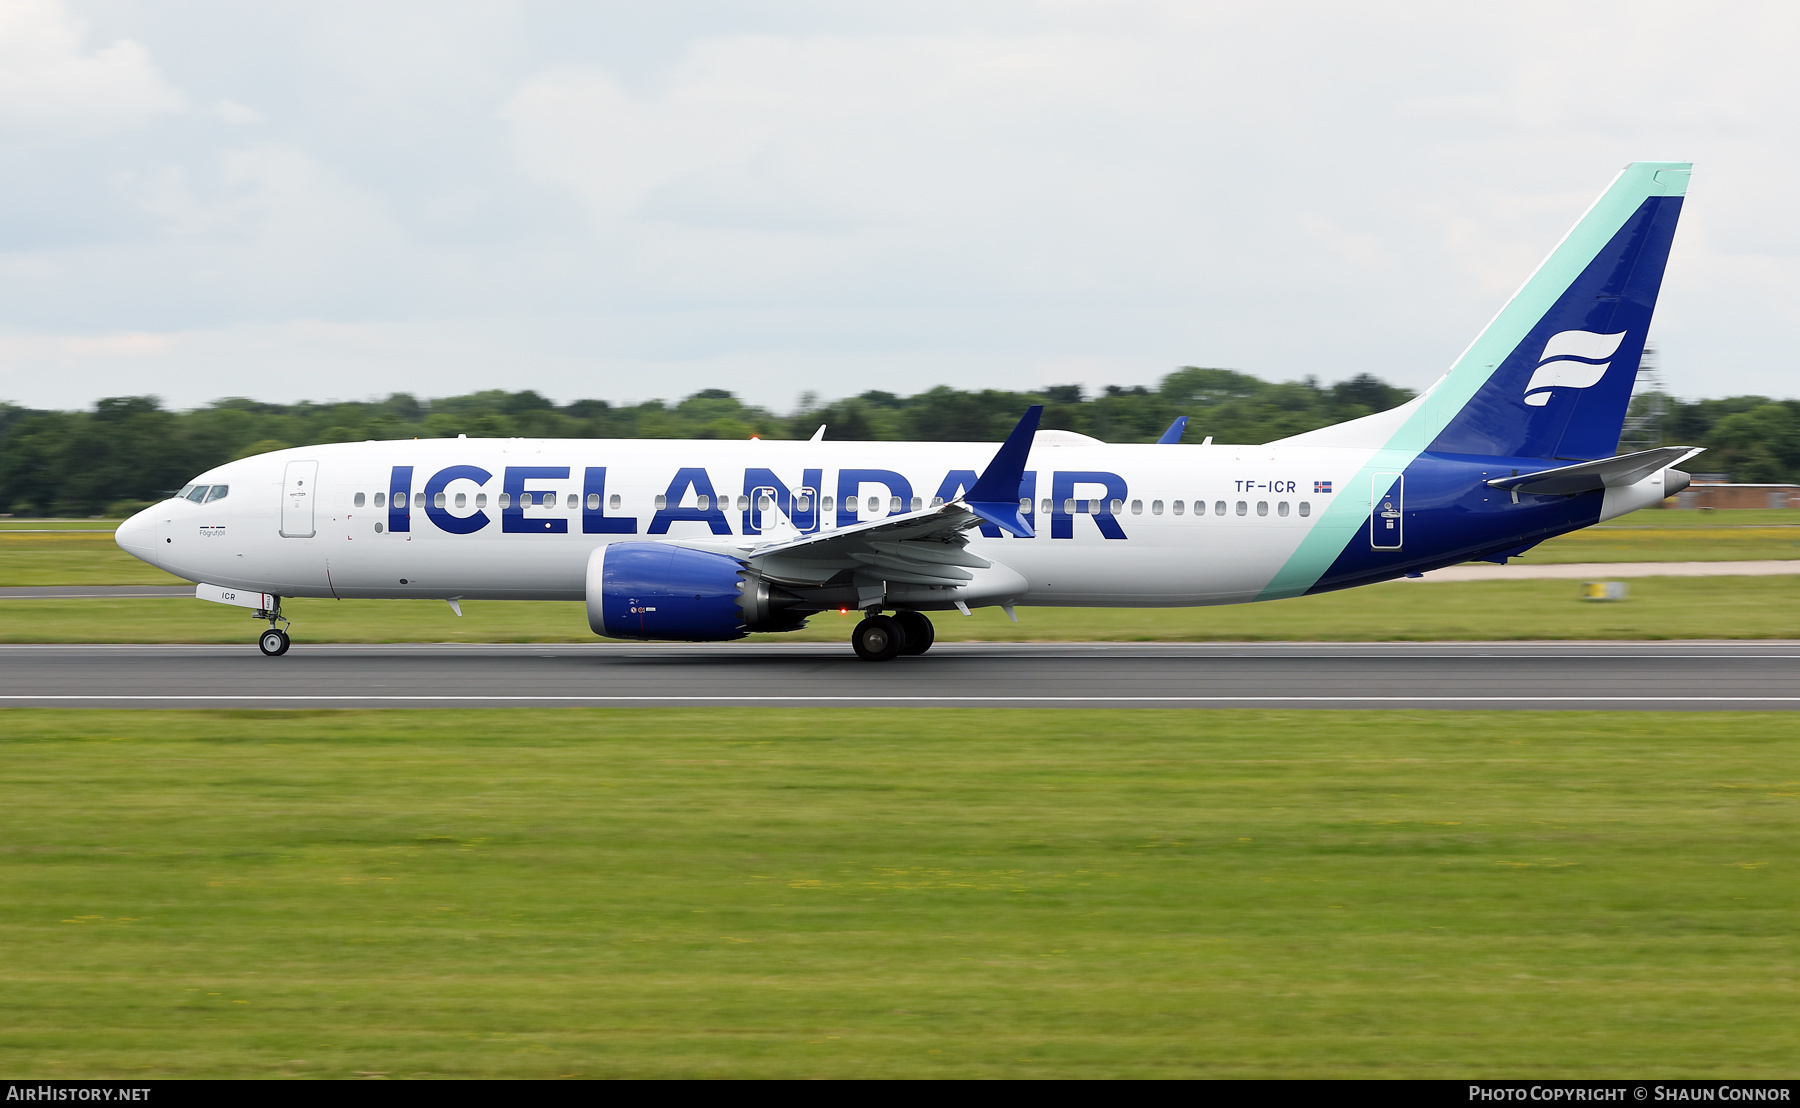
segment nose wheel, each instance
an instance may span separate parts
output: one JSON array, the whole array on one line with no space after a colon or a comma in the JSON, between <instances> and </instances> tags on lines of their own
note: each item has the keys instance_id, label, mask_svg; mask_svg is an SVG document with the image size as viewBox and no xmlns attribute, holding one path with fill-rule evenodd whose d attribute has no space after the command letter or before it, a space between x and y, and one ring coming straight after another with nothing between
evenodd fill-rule
<instances>
[{"instance_id":1,"label":"nose wheel","mask_svg":"<svg viewBox=\"0 0 1800 1108\"><path fill-rule=\"evenodd\" d=\"M290 647L290 639L287 631L276 626L277 621L284 623L288 622L281 612L281 598L277 595L274 599L274 607L267 609L259 609L253 612L254 619L269 621L269 627L259 635L258 644L259 648L265 656L273 657L284 655Z\"/></svg>"}]
</instances>

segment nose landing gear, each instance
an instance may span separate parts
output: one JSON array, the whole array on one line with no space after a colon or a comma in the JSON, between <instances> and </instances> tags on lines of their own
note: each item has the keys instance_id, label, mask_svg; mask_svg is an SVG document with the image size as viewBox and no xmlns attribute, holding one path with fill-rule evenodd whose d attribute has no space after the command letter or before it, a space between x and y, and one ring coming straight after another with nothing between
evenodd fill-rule
<instances>
[{"instance_id":1,"label":"nose landing gear","mask_svg":"<svg viewBox=\"0 0 1800 1108\"><path fill-rule=\"evenodd\" d=\"M268 621L270 627L259 636L258 647L265 656L273 657L283 655L288 651L291 644L287 630L274 626L278 621L284 625L290 623L281 613L280 596L275 596L273 608L267 609L258 609L253 612L254 618Z\"/></svg>"},{"instance_id":2,"label":"nose landing gear","mask_svg":"<svg viewBox=\"0 0 1800 1108\"><path fill-rule=\"evenodd\" d=\"M872 614L859 623L852 633L852 646L859 658L870 661L888 661L901 655L922 655L929 649L935 640L934 626L926 616L916 611L902 610L891 616Z\"/></svg>"}]
</instances>

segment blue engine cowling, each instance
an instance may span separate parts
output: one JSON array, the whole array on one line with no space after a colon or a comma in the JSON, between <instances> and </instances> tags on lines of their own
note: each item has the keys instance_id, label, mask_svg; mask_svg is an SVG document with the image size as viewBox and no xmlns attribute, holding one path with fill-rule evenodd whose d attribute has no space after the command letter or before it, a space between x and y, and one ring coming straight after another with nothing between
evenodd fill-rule
<instances>
[{"instance_id":1,"label":"blue engine cowling","mask_svg":"<svg viewBox=\"0 0 1800 1108\"><path fill-rule=\"evenodd\" d=\"M735 639L745 635L748 622L743 607L743 563L731 556L652 542L617 542L594 549L587 564L586 601L590 626L596 634L608 637L649 640L712 641Z\"/></svg>"}]
</instances>

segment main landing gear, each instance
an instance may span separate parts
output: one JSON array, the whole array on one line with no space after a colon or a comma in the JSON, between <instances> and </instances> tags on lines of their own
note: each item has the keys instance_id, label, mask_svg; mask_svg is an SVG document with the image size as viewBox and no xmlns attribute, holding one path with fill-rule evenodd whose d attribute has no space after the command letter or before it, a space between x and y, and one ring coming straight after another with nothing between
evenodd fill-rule
<instances>
[{"instance_id":1,"label":"main landing gear","mask_svg":"<svg viewBox=\"0 0 1800 1108\"><path fill-rule=\"evenodd\" d=\"M274 657L283 655L289 650L291 643L287 630L274 626L278 622L288 625L289 621L281 614L280 597L276 596L274 608L269 609L258 609L253 612L254 618L268 621L269 627L259 636L258 647L265 656Z\"/></svg>"},{"instance_id":2,"label":"main landing gear","mask_svg":"<svg viewBox=\"0 0 1800 1108\"><path fill-rule=\"evenodd\" d=\"M921 613L902 609L891 616L872 614L859 623L852 633L852 647L860 658L871 661L887 661L902 655L923 655L935 642L935 629L930 619Z\"/></svg>"}]
</instances>

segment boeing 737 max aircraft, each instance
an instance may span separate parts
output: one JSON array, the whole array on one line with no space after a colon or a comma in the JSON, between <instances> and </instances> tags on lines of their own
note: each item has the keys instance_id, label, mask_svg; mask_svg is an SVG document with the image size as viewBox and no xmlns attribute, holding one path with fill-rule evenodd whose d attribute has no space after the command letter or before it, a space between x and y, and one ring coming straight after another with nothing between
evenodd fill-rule
<instances>
[{"instance_id":1,"label":"boeing 737 max aircraft","mask_svg":"<svg viewBox=\"0 0 1800 1108\"><path fill-rule=\"evenodd\" d=\"M1180 421L1158 445L1112 445L1066 431L1037 430L1041 408L1030 408L1003 445L967 443L452 439L348 443L287 449L221 465L117 529L122 549L197 584L200 598L254 609L266 655L286 653L284 597L585 600L593 632L620 639L703 641L798 628L814 612L853 608L867 614L851 634L857 654L876 661L926 651L934 638L928 613L1012 605L1191 606L1270 600L1378 582L1477 558L1503 562L1544 540L1663 500L1688 484L1676 466L1699 451L1674 447L1614 456L1689 177L1687 163L1630 164L1446 373L1426 393L1395 409L1263 445L1179 444Z\"/></svg>"}]
</instances>

